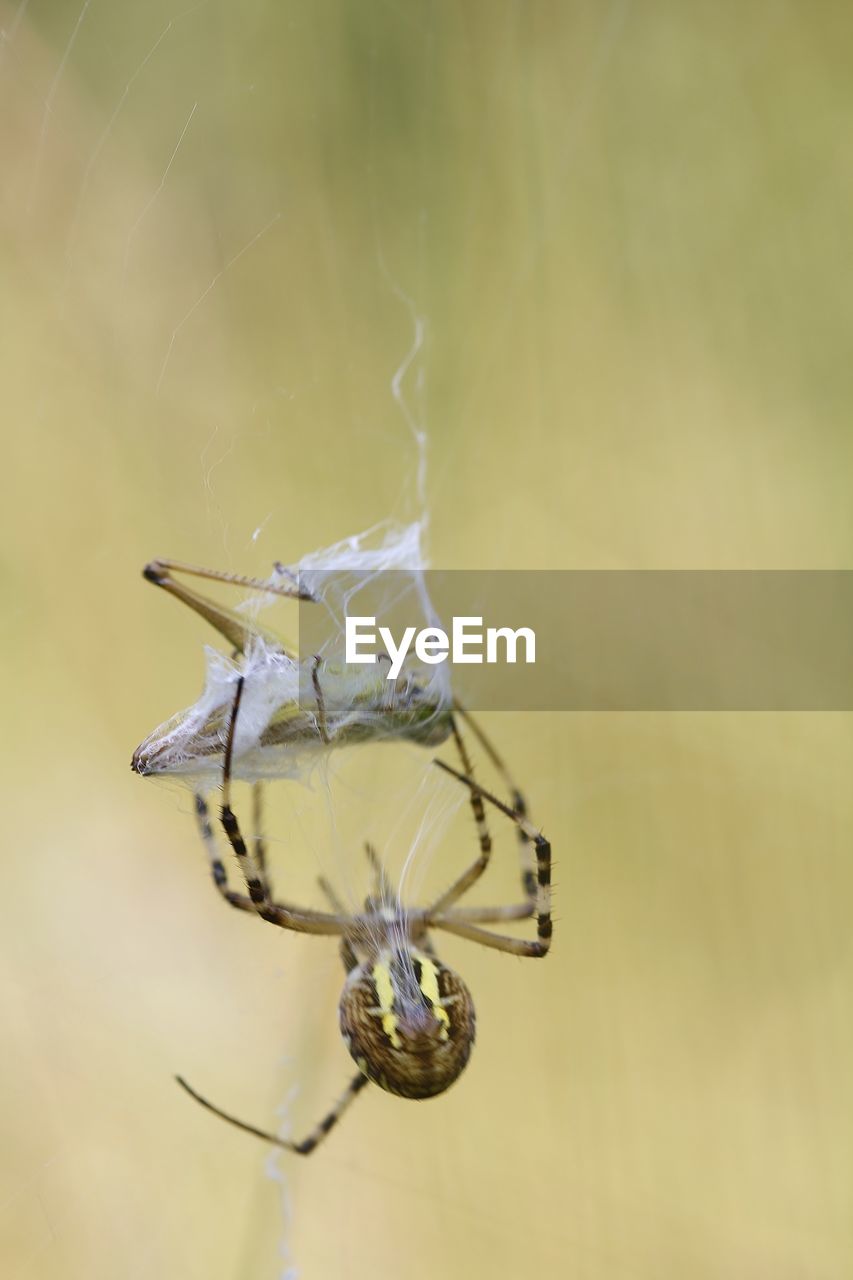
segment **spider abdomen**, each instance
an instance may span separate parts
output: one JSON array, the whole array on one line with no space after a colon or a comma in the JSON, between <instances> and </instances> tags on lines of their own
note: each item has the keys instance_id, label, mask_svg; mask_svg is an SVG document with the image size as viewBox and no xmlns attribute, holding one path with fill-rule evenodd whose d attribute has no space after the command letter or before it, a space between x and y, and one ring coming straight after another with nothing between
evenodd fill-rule
<instances>
[{"instance_id":1,"label":"spider abdomen","mask_svg":"<svg viewBox=\"0 0 853 1280\"><path fill-rule=\"evenodd\" d=\"M469 991L457 974L439 961L415 948L386 949L351 971L340 1001L340 1028L350 1053L366 1077L388 1091L402 1097L421 1099L441 1093L455 1081L468 1061L475 1034L475 1012Z\"/></svg>"}]
</instances>

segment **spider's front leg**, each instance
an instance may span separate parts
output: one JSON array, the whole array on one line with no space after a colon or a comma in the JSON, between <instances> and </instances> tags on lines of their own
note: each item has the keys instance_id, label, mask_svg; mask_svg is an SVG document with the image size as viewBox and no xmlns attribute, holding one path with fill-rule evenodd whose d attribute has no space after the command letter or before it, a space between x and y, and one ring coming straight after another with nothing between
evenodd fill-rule
<instances>
[{"instance_id":1,"label":"spider's front leg","mask_svg":"<svg viewBox=\"0 0 853 1280\"><path fill-rule=\"evenodd\" d=\"M341 935L351 926L351 917L341 914L332 914L274 901L270 895L265 875L243 837L231 803L232 766L235 732L245 678L239 676L229 726L223 768L222 801L220 816L223 829L236 856L248 891L248 896L236 893L228 887L225 869L217 854L205 802L201 797L196 797L196 810L202 836L208 852L213 880L218 890L229 904L242 910L254 911L264 919L280 927L313 934Z\"/></svg>"},{"instance_id":2,"label":"spider's front leg","mask_svg":"<svg viewBox=\"0 0 853 1280\"><path fill-rule=\"evenodd\" d=\"M513 810L523 818L529 816L525 796L513 778L502 757L478 722L462 704L455 700L454 708L471 730L502 778L511 797ZM517 834L520 854L522 886L532 914L536 896L536 869L531 840L523 826L517 826ZM469 777L473 776L471 769L466 766L463 757L463 770Z\"/></svg>"},{"instance_id":3,"label":"spider's front leg","mask_svg":"<svg viewBox=\"0 0 853 1280\"><path fill-rule=\"evenodd\" d=\"M450 720L451 732L462 766L463 777L473 783L473 766L456 719L456 714L464 720L505 782L512 797L512 810L524 821L528 815L524 795L512 778L502 758L483 730L463 705L454 701L454 712ZM449 910L471 888L487 869L491 857L492 843L483 802L483 794L477 785L469 787L470 802L477 830L480 848L480 855L445 892L434 906L434 910L443 912ZM537 894L537 877L531 837L528 833L529 822L523 821L517 827L520 856L522 886L526 899L526 907L513 907L510 914L506 914L501 918L521 918L534 913Z\"/></svg>"},{"instance_id":4,"label":"spider's front leg","mask_svg":"<svg viewBox=\"0 0 853 1280\"><path fill-rule=\"evenodd\" d=\"M255 913L255 908L250 899L232 889L229 884L226 868L219 854L206 800L201 793L194 793L194 807L198 830L206 851L211 875L215 888L229 905ZM254 838L258 869L263 880L268 896L272 898L272 890L266 866L265 843L260 833L260 794L262 784L257 783L253 789L254 809L254 818L257 833Z\"/></svg>"},{"instance_id":5,"label":"spider's front leg","mask_svg":"<svg viewBox=\"0 0 853 1280\"><path fill-rule=\"evenodd\" d=\"M529 908L529 904L512 905L504 908L459 910L446 910L442 898L430 909L427 919L428 927L439 928L496 949L519 955L542 957L549 951L552 937L551 898L551 880L552 860L550 843L524 816L511 808L471 779L439 760L434 762L503 813L524 831L535 850L536 860L536 896L533 912ZM531 941L494 933L479 926L481 921L522 918L535 913L537 924L537 940Z\"/></svg>"},{"instance_id":6,"label":"spider's front leg","mask_svg":"<svg viewBox=\"0 0 853 1280\"><path fill-rule=\"evenodd\" d=\"M239 824L231 804L232 766L235 734L245 681L245 677L239 676L229 724L223 768L222 797L220 820L227 838L233 849L244 877L251 901L262 916L271 903L265 883L255 858L248 848L240 830Z\"/></svg>"}]
</instances>

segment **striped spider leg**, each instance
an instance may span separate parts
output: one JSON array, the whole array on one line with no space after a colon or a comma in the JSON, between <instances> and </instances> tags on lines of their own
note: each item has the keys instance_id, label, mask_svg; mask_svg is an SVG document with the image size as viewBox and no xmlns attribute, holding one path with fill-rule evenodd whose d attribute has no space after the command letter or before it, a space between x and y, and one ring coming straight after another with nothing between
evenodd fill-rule
<instances>
[{"instance_id":1,"label":"striped spider leg","mask_svg":"<svg viewBox=\"0 0 853 1280\"><path fill-rule=\"evenodd\" d=\"M274 900L256 857L245 841L231 803L231 766L243 681L237 683L224 758L220 822L242 872L246 893L232 890L218 852L204 799L197 799L199 821L216 887L231 907L255 913L276 926L300 932L338 936L347 975L339 1005L339 1030L359 1070L328 1114L300 1141L287 1140L245 1122L215 1106L179 1076L179 1084L204 1107L236 1127L296 1154L309 1155L332 1129L358 1093L370 1082L402 1098L423 1099L442 1093L458 1078L468 1061L475 1037L475 1013L472 997L461 977L437 958L429 937L430 930L443 930L494 949L522 956L543 957L551 944L551 847L528 818L485 790L469 776L441 763L441 767L465 785L483 809L483 801L499 810L523 832L537 859L535 898L492 908L464 908L456 905L487 868L491 845L483 848L468 869L426 909L404 907L371 845L366 846L375 882L361 912L348 913L326 881L319 882L332 911L320 911ZM493 932L485 924L526 918L536 914L537 938L529 940Z\"/></svg>"}]
</instances>

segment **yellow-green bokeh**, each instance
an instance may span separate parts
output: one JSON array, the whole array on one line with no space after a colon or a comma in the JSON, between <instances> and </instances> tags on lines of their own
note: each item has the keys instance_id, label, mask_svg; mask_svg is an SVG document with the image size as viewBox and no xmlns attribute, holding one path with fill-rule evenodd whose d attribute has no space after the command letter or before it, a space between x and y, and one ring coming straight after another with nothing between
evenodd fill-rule
<instances>
[{"instance_id":1,"label":"yellow-green bokeh","mask_svg":"<svg viewBox=\"0 0 853 1280\"><path fill-rule=\"evenodd\" d=\"M310 1126L347 1078L348 1060L335 1029L339 968L332 943L284 935L225 909L207 883L186 794L132 777L128 757L141 736L199 691L204 625L142 583L140 566L161 554L252 574L415 507L416 450L393 386L422 316L426 338L401 387L429 440L430 556L444 567L851 567L852 335L851 14L844 4L342 3L30 4L0 10L0 364L3 392L4 896L1 911L0 1265L15 1280L277 1277L288 1255L303 1277L569 1276L582 1280L741 1276L830 1280L853 1273L853 962L850 945L853 742L848 715L492 715L489 726L523 781L558 857L556 946L544 965L517 961L451 940L443 949L476 996L480 1037L469 1070L446 1097L414 1106L370 1091L311 1161L281 1158L288 1207L258 1145L200 1112L171 1083L175 1069L248 1119L269 1124L289 1092L294 1129ZM411 778L429 788L426 756L384 747L339 766L350 778L332 815L325 790L278 789L272 798L276 880L308 899L318 868L358 885L358 837L389 834ZM447 804L416 881L425 892L450 880L472 847L467 815ZM494 891L512 893L512 839L498 831Z\"/></svg>"}]
</instances>

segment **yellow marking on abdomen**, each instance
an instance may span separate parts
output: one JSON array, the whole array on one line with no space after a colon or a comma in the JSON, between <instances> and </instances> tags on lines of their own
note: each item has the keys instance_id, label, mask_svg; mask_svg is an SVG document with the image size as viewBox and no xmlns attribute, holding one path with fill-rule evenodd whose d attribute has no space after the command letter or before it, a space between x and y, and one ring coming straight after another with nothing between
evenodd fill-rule
<instances>
[{"instance_id":1,"label":"yellow marking on abdomen","mask_svg":"<svg viewBox=\"0 0 853 1280\"><path fill-rule=\"evenodd\" d=\"M397 1030L397 1019L393 1010L394 990L389 966L378 961L372 968L372 976L375 986L382 1019L382 1027L393 1048L397 1049L401 1047L401 1043Z\"/></svg>"},{"instance_id":2,"label":"yellow marking on abdomen","mask_svg":"<svg viewBox=\"0 0 853 1280\"><path fill-rule=\"evenodd\" d=\"M435 1017L442 1023L441 1039L447 1039L449 1034L450 1019L443 1005L438 980L438 966L425 954L419 952L415 954L421 968L419 986L425 997L429 1000Z\"/></svg>"}]
</instances>

